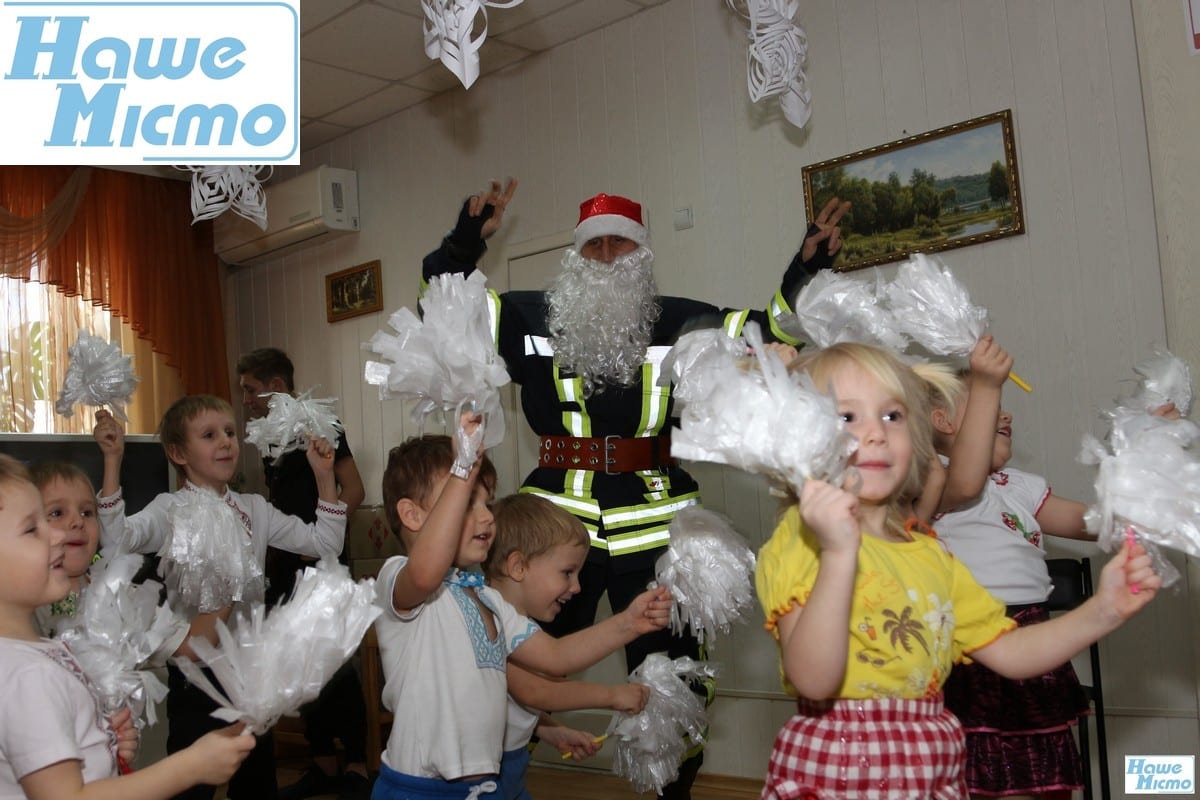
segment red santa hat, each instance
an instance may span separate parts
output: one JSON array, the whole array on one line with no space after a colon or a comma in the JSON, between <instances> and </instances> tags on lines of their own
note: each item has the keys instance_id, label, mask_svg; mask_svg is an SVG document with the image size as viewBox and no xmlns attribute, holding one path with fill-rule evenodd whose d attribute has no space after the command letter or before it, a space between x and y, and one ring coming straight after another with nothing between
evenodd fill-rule
<instances>
[{"instance_id":1,"label":"red santa hat","mask_svg":"<svg viewBox=\"0 0 1200 800\"><path fill-rule=\"evenodd\" d=\"M579 221L574 234L576 251L581 251L583 245L592 238L609 235L621 236L636 242L642 246L649 246L649 233L643 222L641 205L624 197L601 193L581 203Z\"/></svg>"}]
</instances>

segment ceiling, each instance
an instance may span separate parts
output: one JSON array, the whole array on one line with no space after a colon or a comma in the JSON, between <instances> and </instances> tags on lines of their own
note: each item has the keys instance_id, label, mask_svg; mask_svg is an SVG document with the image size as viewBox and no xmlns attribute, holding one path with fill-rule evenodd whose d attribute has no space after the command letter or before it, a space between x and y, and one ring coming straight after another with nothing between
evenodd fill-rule
<instances>
[{"instance_id":1,"label":"ceiling","mask_svg":"<svg viewBox=\"0 0 1200 800\"><path fill-rule=\"evenodd\" d=\"M305 151L423 101L436 94L462 85L445 66L425 56L421 0L306 0L301 5L301 149ZM526 0L513 8L487 8L487 38L479 52L481 76L620 20L665 0Z\"/></svg>"}]
</instances>

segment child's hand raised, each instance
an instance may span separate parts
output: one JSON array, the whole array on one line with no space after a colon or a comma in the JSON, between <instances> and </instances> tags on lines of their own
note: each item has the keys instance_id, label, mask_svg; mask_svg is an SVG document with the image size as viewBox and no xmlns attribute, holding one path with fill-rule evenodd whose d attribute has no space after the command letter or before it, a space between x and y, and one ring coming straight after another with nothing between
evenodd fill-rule
<instances>
[{"instance_id":1,"label":"child's hand raised","mask_svg":"<svg viewBox=\"0 0 1200 800\"><path fill-rule=\"evenodd\" d=\"M1115 623L1123 622L1138 612L1153 599L1162 584L1162 578L1154 570L1151 557L1140 543L1125 542L1119 551L1104 567L1100 575L1097 596L1104 603L1103 610L1115 616Z\"/></svg>"},{"instance_id":2,"label":"child's hand raised","mask_svg":"<svg viewBox=\"0 0 1200 800\"><path fill-rule=\"evenodd\" d=\"M195 757L195 776L198 782L216 786L227 782L254 748L256 741L255 737L245 732L246 726L243 722L235 724L206 734L186 750Z\"/></svg>"},{"instance_id":3,"label":"child's hand raised","mask_svg":"<svg viewBox=\"0 0 1200 800\"><path fill-rule=\"evenodd\" d=\"M483 444L485 429L483 415L473 411L464 411L461 415L453 440L454 461L450 473L466 480L470 473L480 462L483 451Z\"/></svg>"},{"instance_id":4,"label":"child's hand raised","mask_svg":"<svg viewBox=\"0 0 1200 800\"><path fill-rule=\"evenodd\" d=\"M309 463L315 475L332 474L333 469L335 449L327 440L321 437L310 437L306 455Z\"/></svg>"},{"instance_id":5,"label":"child's hand raised","mask_svg":"<svg viewBox=\"0 0 1200 800\"><path fill-rule=\"evenodd\" d=\"M1181 419L1182 415L1174 402L1168 402L1151 410L1150 413L1155 416L1161 417L1172 421Z\"/></svg>"},{"instance_id":6,"label":"child's hand raised","mask_svg":"<svg viewBox=\"0 0 1200 800\"><path fill-rule=\"evenodd\" d=\"M93 430L93 435L103 454L106 459L119 459L123 458L124 442L124 432L120 425L113 417L110 412L104 409L96 411L96 423Z\"/></svg>"},{"instance_id":7,"label":"child's hand raised","mask_svg":"<svg viewBox=\"0 0 1200 800\"><path fill-rule=\"evenodd\" d=\"M997 387L1003 386L1011 371L1014 363L1012 356L1002 347L997 343L992 335L988 334L979 339L969 357L969 363L972 380L983 380Z\"/></svg>"},{"instance_id":8,"label":"child's hand raised","mask_svg":"<svg viewBox=\"0 0 1200 800\"><path fill-rule=\"evenodd\" d=\"M639 635L663 629L670 623L670 610L673 602L669 590L663 587L646 590L635 598L624 612L631 629Z\"/></svg>"},{"instance_id":9,"label":"child's hand raised","mask_svg":"<svg viewBox=\"0 0 1200 800\"><path fill-rule=\"evenodd\" d=\"M849 492L823 481L810 479L805 482L800 495L800 510L803 521L816 535L823 552L856 552L861 542L861 527L858 498Z\"/></svg>"},{"instance_id":10,"label":"child's hand raised","mask_svg":"<svg viewBox=\"0 0 1200 800\"><path fill-rule=\"evenodd\" d=\"M648 701L650 693L650 688L643 684L627 683L611 687L613 695L609 706L612 710L632 715L640 713L645 707Z\"/></svg>"}]
</instances>

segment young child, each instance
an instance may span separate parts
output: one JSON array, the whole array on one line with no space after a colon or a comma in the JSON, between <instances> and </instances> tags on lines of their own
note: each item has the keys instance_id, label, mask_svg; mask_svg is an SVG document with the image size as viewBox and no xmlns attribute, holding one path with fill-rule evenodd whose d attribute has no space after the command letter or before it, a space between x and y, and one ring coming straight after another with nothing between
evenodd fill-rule
<instances>
[{"instance_id":1,"label":"young child","mask_svg":"<svg viewBox=\"0 0 1200 800\"><path fill-rule=\"evenodd\" d=\"M158 432L166 454L186 482L180 492L213 491L239 514L261 571L268 545L311 556L341 551L346 523L345 505L338 500L329 445L322 440L311 441L307 455L319 488L315 523L309 524L278 511L260 495L235 493L227 488L238 466L239 442L232 409L225 400L200 394L179 399L166 411ZM136 514L126 518L119 480L124 441L122 430L109 413L100 410L94 432L104 457L104 474L98 505L104 547L119 545L129 552L154 553L160 550L170 529L170 510L177 500L172 493L162 493ZM217 707L208 695L188 682L177 668L169 665L167 711L169 725L167 752L175 753L222 724L209 714ZM231 797L274 797L277 790L271 735L260 736L257 747L230 783ZM233 606L193 616L187 639L202 637L216 643L216 620L229 620ZM206 800L213 795L209 787L197 787L179 797ZM195 658L186 640L175 655Z\"/></svg>"},{"instance_id":2,"label":"young child","mask_svg":"<svg viewBox=\"0 0 1200 800\"><path fill-rule=\"evenodd\" d=\"M1017 628L996 602L918 521L905 522L934 457L926 384L915 370L887 351L865 345L841 344L798 358L793 367L807 371L818 388L832 392L847 429L860 443L852 459L858 495L823 481L809 480L760 553L756 579L758 594L780 648L784 688L798 699L798 712L776 737L763 798L842 797L964 798L964 731L942 702L941 687L953 664L967 655L1012 678L1043 674L1118 626L1148 603L1162 583L1141 546L1125 547L1105 566L1094 597L1067 615L1034 627Z\"/></svg>"},{"instance_id":3,"label":"young child","mask_svg":"<svg viewBox=\"0 0 1200 800\"><path fill-rule=\"evenodd\" d=\"M1045 604L1052 587L1045 561L1044 535L1093 540L1083 524L1086 505L1052 494L1044 478L1006 466L1012 455L1013 415L1001 409L1001 392L1013 359L994 342L981 343L971 357L969 374L957 383L946 403L935 403L932 413L935 447L948 460L946 485L939 506L953 511L935 516L939 536L982 586L1007 606L1006 614L1022 627L1049 619ZM1071 728L1090 704L1069 661L1044 674L1029 680L1009 680L978 662L956 668L945 685L945 703L966 729L967 762L966 779L971 793L986 796L1063 796L1083 787L1082 762ZM1156 413L1179 417L1173 407L1164 407Z\"/></svg>"},{"instance_id":4,"label":"young child","mask_svg":"<svg viewBox=\"0 0 1200 800\"><path fill-rule=\"evenodd\" d=\"M504 740L506 694L506 660L539 672L562 675L585 668L642 633L662 629L669 621L670 597L665 590L650 590L637 597L627 610L585 631L560 639L551 638L484 583L480 573L464 572L484 562L495 534L490 506L495 471L470 442L470 434L478 435L479 417L465 421L453 445L449 437L427 436L411 440L391 450L383 480L383 495L389 526L402 537L408 555L388 559L375 582L384 613L376 622L385 679L384 704L401 722L393 726L373 794L374 800L435 797L472 798L495 791ZM435 719L436 727L416 722Z\"/></svg>"},{"instance_id":5,"label":"young child","mask_svg":"<svg viewBox=\"0 0 1200 800\"><path fill-rule=\"evenodd\" d=\"M577 518L544 498L532 494L515 494L498 500L493 509L496 536L484 569L489 584L520 613L542 623L553 619L563 605L580 590L578 575L590 546L588 534ZM510 663L508 670L508 710L500 774L501 800L531 800L524 781L530 757L529 744L533 735L565 754L582 759L595 753L600 747L593 734L564 727L544 712L596 708L607 708L632 714L640 713L649 698L648 686L628 683L617 686L548 679Z\"/></svg>"},{"instance_id":6,"label":"young child","mask_svg":"<svg viewBox=\"0 0 1200 800\"><path fill-rule=\"evenodd\" d=\"M99 526L97 515L95 490L88 475L81 468L66 462L42 462L30 466L31 479L40 492L48 523L65 535L64 569L70 582L70 589L65 597L49 605L38 607L35 616L42 636L52 637L62 620L73 618L77 611L80 597L88 581L88 571L95 558L99 544Z\"/></svg>"},{"instance_id":7,"label":"young child","mask_svg":"<svg viewBox=\"0 0 1200 800\"><path fill-rule=\"evenodd\" d=\"M227 780L254 745L254 737L239 734L240 724L208 735L186 750L132 774L117 777L118 756L130 762L136 751L136 735L125 710L111 720L106 719L83 671L63 645L40 637L34 623L34 609L63 599L71 587L66 569L67 535L48 524L38 491L24 467L8 456L0 455L0 671L7 683L0 704L0 797L40 800L164 799L198 782L219 784Z\"/></svg>"}]
</instances>

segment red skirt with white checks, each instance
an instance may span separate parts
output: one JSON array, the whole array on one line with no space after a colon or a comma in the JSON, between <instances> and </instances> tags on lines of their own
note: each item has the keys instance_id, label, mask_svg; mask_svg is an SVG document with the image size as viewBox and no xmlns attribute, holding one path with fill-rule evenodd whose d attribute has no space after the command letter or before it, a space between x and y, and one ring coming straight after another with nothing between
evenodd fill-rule
<instances>
[{"instance_id":1,"label":"red skirt with white checks","mask_svg":"<svg viewBox=\"0 0 1200 800\"><path fill-rule=\"evenodd\" d=\"M941 697L927 699L901 699L839 700L820 703L799 700L798 711L778 733L771 756L761 800L885 800L910 799L960 800L969 794L964 779L965 750L963 729L957 719L944 708Z\"/></svg>"}]
</instances>

